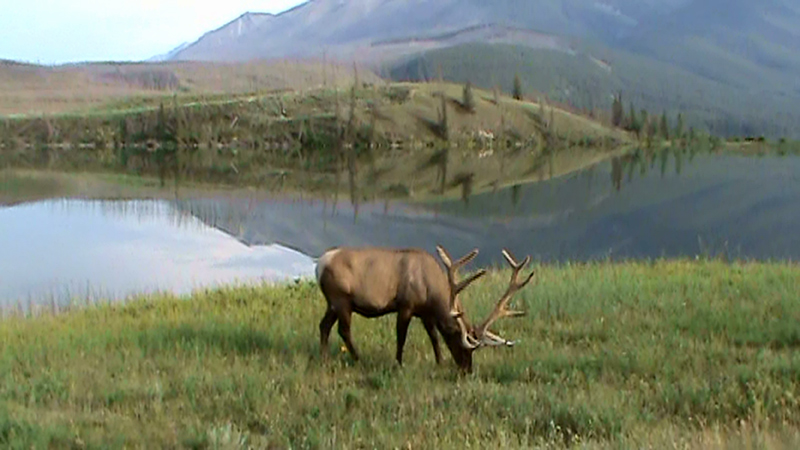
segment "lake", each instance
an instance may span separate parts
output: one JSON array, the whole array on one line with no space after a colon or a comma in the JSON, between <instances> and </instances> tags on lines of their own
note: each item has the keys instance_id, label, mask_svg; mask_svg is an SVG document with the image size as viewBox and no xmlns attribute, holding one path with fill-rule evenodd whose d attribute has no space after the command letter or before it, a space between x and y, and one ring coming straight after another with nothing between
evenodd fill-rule
<instances>
[{"instance_id":1,"label":"lake","mask_svg":"<svg viewBox=\"0 0 800 450\"><path fill-rule=\"evenodd\" d=\"M313 273L313 261L298 252L277 245L251 246L242 243L176 208L173 202L156 200L110 201L50 200L0 209L0 305L5 307L21 305L27 308L29 303L62 304L71 299L90 301L122 298L140 292L170 291L180 294L190 293L194 288L211 287L222 284L279 281Z\"/></svg>"},{"instance_id":2,"label":"lake","mask_svg":"<svg viewBox=\"0 0 800 450\"><path fill-rule=\"evenodd\" d=\"M454 200L440 200L417 204L394 201L352 205L342 197L339 201L302 198L272 198L225 194L163 200L106 201L50 200L0 208L0 300L4 305L81 298L121 298L135 293L165 290L184 294L196 288L235 282L279 281L313 274L313 259L333 245L417 246L432 251L439 242L457 255L478 247L482 251L472 267L502 264L501 248L507 247L520 258L527 254L542 262L602 259L717 256L732 258L800 259L800 157L759 157L665 152L652 158L624 156L557 179L503 188Z\"/></svg>"}]
</instances>

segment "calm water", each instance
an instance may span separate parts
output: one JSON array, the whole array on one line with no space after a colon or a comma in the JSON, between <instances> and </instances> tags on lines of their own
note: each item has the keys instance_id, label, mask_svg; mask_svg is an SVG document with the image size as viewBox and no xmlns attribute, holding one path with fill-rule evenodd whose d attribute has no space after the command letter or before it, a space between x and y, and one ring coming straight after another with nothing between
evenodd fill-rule
<instances>
[{"instance_id":1,"label":"calm water","mask_svg":"<svg viewBox=\"0 0 800 450\"><path fill-rule=\"evenodd\" d=\"M58 200L26 204L0 209L0 306L54 301L61 303L70 298L89 299L121 298L134 293L164 290L179 293L187 293L196 288L213 286L221 283L254 282L280 279L313 273L313 262L297 252L278 246L249 246L179 210L172 203L161 201L122 201L118 202Z\"/></svg>"},{"instance_id":2,"label":"calm water","mask_svg":"<svg viewBox=\"0 0 800 450\"><path fill-rule=\"evenodd\" d=\"M642 163L622 160L603 163L583 172L557 179L470 197L465 201L440 202L414 208L398 204L364 204L357 209L343 200L337 205L323 201L254 203L245 199L203 199L181 202L177 207L249 244L260 245L280 242L316 257L330 245L341 245L419 246L432 251L439 242L455 253L465 253L476 246L482 250L475 263L482 265L504 264L500 251L506 246L521 257L526 254L543 261L584 260L602 258L654 258L725 254L737 258L800 258L800 158L781 157L760 158L700 155L676 161L675 156Z\"/></svg>"},{"instance_id":3,"label":"calm water","mask_svg":"<svg viewBox=\"0 0 800 450\"><path fill-rule=\"evenodd\" d=\"M160 289L185 293L197 287L240 281L280 280L313 273L313 259L332 245L416 246L432 251L439 242L458 255L479 246L478 265L502 264L501 249L507 247L520 257L526 254L543 261L617 258L689 257L724 254L733 258L800 259L800 157L746 157L678 154L663 154L652 159L627 157L603 163L561 179L509 188L457 200L412 206L399 203L367 203L355 207L345 200L277 200L224 196L164 201L137 201L115 202L65 200L41 202L0 209L0 300L6 304L66 297L121 297L133 293Z\"/></svg>"}]
</instances>

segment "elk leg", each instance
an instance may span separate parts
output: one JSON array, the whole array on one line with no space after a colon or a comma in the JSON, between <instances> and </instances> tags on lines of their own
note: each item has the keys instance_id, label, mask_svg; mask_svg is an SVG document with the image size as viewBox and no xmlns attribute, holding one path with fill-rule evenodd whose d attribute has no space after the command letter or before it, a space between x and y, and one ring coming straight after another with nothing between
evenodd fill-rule
<instances>
[{"instance_id":1,"label":"elk leg","mask_svg":"<svg viewBox=\"0 0 800 450\"><path fill-rule=\"evenodd\" d=\"M333 309L328 309L326 312L319 325L320 335L320 343L321 353L324 359L328 357L329 341L330 332L338 317Z\"/></svg>"},{"instance_id":2,"label":"elk leg","mask_svg":"<svg viewBox=\"0 0 800 450\"><path fill-rule=\"evenodd\" d=\"M408 328L412 318L411 312L399 311L397 315L396 332L397 330L397 345L396 358L398 363L402 366L402 362L403 350L407 335Z\"/></svg>"},{"instance_id":3,"label":"elk leg","mask_svg":"<svg viewBox=\"0 0 800 450\"><path fill-rule=\"evenodd\" d=\"M435 328L435 323L433 319L429 318L422 318L423 324L428 335L430 339L434 352L435 356L436 364L440 364L441 360L441 356L438 337L437 332Z\"/></svg>"},{"instance_id":4,"label":"elk leg","mask_svg":"<svg viewBox=\"0 0 800 450\"><path fill-rule=\"evenodd\" d=\"M351 313L348 311L339 314L338 319L338 330L339 334L344 341L347 348L354 360L356 361L360 360L358 354L352 342L351 337L350 329L351 317Z\"/></svg>"}]
</instances>

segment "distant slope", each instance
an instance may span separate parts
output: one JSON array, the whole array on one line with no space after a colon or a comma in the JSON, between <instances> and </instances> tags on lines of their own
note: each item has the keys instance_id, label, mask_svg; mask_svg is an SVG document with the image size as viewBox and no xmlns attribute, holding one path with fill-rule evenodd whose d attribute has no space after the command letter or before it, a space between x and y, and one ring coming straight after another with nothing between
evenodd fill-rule
<instances>
[{"instance_id":1,"label":"distant slope","mask_svg":"<svg viewBox=\"0 0 800 450\"><path fill-rule=\"evenodd\" d=\"M537 60L536 69L547 73L544 85L530 78L531 86L578 105L607 106L614 91L623 88L637 104L649 109L682 110L710 129L729 134L796 135L800 84L800 2L793 0L541 0L534 2L527 0L311 0L279 15L246 13L171 56L176 60L223 61L281 58L295 58L358 61L375 67L393 65L395 73L410 69L418 73L414 60L419 54L461 46L448 55L471 58L464 50L466 44L513 44L535 49L553 49L572 53L591 46L597 60L614 59L614 70L604 75L596 64L579 70L561 54L551 69L541 69L550 59ZM510 80L507 54L492 60L499 79ZM575 90L595 99L575 103ZM476 79L481 76L473 72L469 76Z\"/></svg>"},{"instance_id":2,"label":"distant slope","mask_svg":"<svg viewBox=\"0 0 800 450\"><path fill-rule=\"evenodd\" d=\"M177 94L182 95L233 94L267 90L301 89L335 83L340 86L351 86L353 78L352 66L329 65L325 69L319 64L299 62L212 63L190 62L138 63L102 63L69 65L53 67L0 61L0 115L71 112L103 107L111 102L125 101L134 103L147 98ZM361 81L375 83L381 80L369 70L361 70L358 75Z\"/></svg>"},{"instance_id":3,"label":"distant slope","mask_svg":"<svg viewBox=\"0 0 800 450\"><path fill-rule=\"evenodd\" d=\"M275 15L269 14L248 12L217 29L204 34L200 39L171 54L169 60L221 61L231 61L241 59L252 59L250 58L237 58L236 47L235 43L244 36L275 20Z\"/></svg>"},{"instance_id":4,"label":"distant slope","mask_svg":"<svg viewBox=\"0 0 800 450\"><path fill-rule=\"evenodd\" d=\"M468 44L445 49L431 51L387 67L383 74L397 80L420 80L436 78L440 67L445 80L462 83L469 80L479 86L489 88L496 85L509 93L515 72L520 74L526 92L538 91L557 101L567 103L579 108L609 110L614 94L622 90L627 113L631 101L639 113L641 107L659 115L665 109L669 111L673 122L675 113L680 110L686 117L687 123L723 135L764 134L774 137L800 137L800 110L796 107L800 98L783 96L779 91L747 92L734 85L706 78L666 63L639 55L595 45L576 45L574 54L506 45Z\"/></svg>"},{"instance_id":5,"label":"distant slope","mask_svg":"<svg viewBox=\"0 0 800 450\"><path fill-rule=\"evenodd\" d=\"M611 0L607 2L589 2L582 0L540 0L534 3L527 0L426 0L403 1L382 0L313 0L278 15L246 14L203 36L194 44L175 55L174 60L244 60L258 58L297 57L320 57L324 50L330 55L348 59L363 59L366 53L371 57L379 57L380 53L369 51L376 42L407 39L408 50L413 50L411 38L428 35L446 33L481 25L493 24L567 36L608 37L631 31L642 19L663 11L671 11L687 0L671 0L660 2L625 0Z\"/></svg>"},{"instance_id":6,"label":"distant slope","mask_svg":"<svg viewBox=\"0 0 800 450\"><path fill-rule=\"evenodd\" d=\"M442 33L405 38L388 39L373 42L370 46L360 49L358 53L360 59L380 66L380 62L394 61L426 51L446 48L469 43L500 43L521 45L531 48L557 50L571 52L571 44L569 40L561 36L514 27L497 24L482 24Z\"/></svg>"},{"instance_id":7,"label":"distant slope","mask_svg":"<svg viewBox=\"0 0 800 450\"><path fill-rule=\"evenodd\" d=\"M481 17L480 12L468 9L454 15L453 6L459 1L453 0L427 0L411 2L389 2L377 0L357 0L346 2L335 0L317 0L304 4L278 15L256 27L242 30L241 23L253 15L247 14L202 37L193 45L176 55L177 60L227 61L287 57L321 57L325 49L336 55L352 51L355 46L367 47L374 40L411 36L422 33L447 31L480 22L469 17Z\"/></svg>"},{"instance_id":8,"label":"distant slope","mask_svg":"<svg viewBox=\"0 0 800 450\"><path fill-rule=\"evenodd\" d=\"M149 58L144 62L158 62L167 61L173 59L175 55L176 55L181 51L191 45L189 42L185 42L166 53L158 55Z\"/></svg>"},{"instance_id":9,"label":"distant slope","mask_svg":"<svg viewBox=\"0 0 800 450\"><path fill-rule=\"evenodd\" d=\"M693 2L659 19L641 24L636 32L619 43L621 47L679 66L705 77L727 83L749 91L770 89L783 94L800 94L800 2L787 0L706 0Z\"/></svg>"}]
</instances>

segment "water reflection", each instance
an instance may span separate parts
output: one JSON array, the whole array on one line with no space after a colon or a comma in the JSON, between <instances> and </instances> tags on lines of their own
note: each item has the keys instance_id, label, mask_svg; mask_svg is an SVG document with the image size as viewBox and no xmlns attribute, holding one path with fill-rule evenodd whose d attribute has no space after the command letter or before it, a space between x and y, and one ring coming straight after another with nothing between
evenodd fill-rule
<instances>
[{"instance_id":1,"label":"water reflection","mask_svg":"<svg viewBox=\"0 0 800 450\"><path fill-rule=\"evenodd\" d=\"M462 254L474 247L482 248L476 263L480 265L502 264L501 249L506 246L544 261L582 260L612 257L689 257L723 250L722 242L734 256L750 258L800 258L800 238L794 231L800 224L800 188L794 175L800 171L800 158L754 158L698 154L690 160L669 150L656 153L628 154L565 177L469 196L468 203L463 199L414 205L386 201L360 204L357 221L353 205L339 204L335 213L328 212L324 201L269 200L251 203L244 199L195 199L181 202L177 207L249 244L281 243L313 256L334 245L414 246L431 250L440 243ZM650 170L654 156L663 160L659 171Z\"/></svg>"},{"instance_id":2,"label":"water reflection","mask_svg":"<svg viewBox=\"0 0 800 450\"><path fill-rule=\"evenodd\" d=\"M393 201L359 202L355 195L349 201L329 198L221 194L161 201L92 202L71 200L48 201L0 209L0 298L4 301L59 295L120 297L135 292L158 289L188 292L191 288L236 280L280 279L313 272L313 261L304 255L317 256L333 245L360 245L433 248L439 243L461 255L478 246L481 250L475 265L502 265L501 249L506 247L543 261L586 260L605 258L684 257L721 252L744 258L800 259L800 207L799 158L717 156L684 148L634 151L567 176L475 194L472 173L454 176L463 189L461 199L414 204Z\"/></svg>"},{"instance_id":3,"label":"water reflection","mask_svg":"<svg viewBox=\"0 0 800 450\"><path fill-rule=\"evenodd\" d=\"M164 290L184 294L194 289L226 283L284 279L298 275L310 275L313 271L313 261L295 251L278 246L248 246L211 227L169 202L144 200L130 201L97 201L57 200L25 204L0 210L0 305L7 307L18 302L66 302L73 298L82 300L117 299L136 293Z\"/></svg>"},{"instance_id":4,"label":"water reflection","mask_svg":"<svg viewBox=\"0 0 800 450\"><path fill-rule=\"evenodd\" d=\"M140 224L157 223L177 228L182 228L193 231L199 231L208 227L202 222L198 220L191 215L171 206L169 202L163 201L142 200L114 201L79 201L62 198L38 202L39 208L51 215L66 218L73 217L95 216L112 221L128 221Z\"/></svg>"},{"instance_id":5,"label":"water reflection","mask_svg":"<svg viewBox=\"0 0 800 450\"><path fill-rule=\"evenodd\" d=\"M685 157L692 152L686 149L667 150L656 153L662 162L659 172L649 171L647 161L656 155L636 152L596 165L591 169L557 179L523 186L521 195L526 199L518 204L520 195L513 188L496 194L488 193L473 197L470 210L450 201L439 206L442 213L484 224L489 232L481 238L494 253L501 239L509 245L547 260L583 260L608 256L633 257L690 257L706 252L726 251L742 258L797 258L800 254L800 238L793 230L800 226L800 211L796 206L800 198L800 188L796 174L800 172L800 158L721 156L696 153L690 160ZM596 174L608 173L609 184L595 183ZM493 233L503 237L498 240Z\"/></svg>"},{"instance_id":6,"label":"water reflection","mask_svg":"<svg viewBox=\"0 0 800 450\"><path fill-rule=\"evenodd\" d=\"M640 178L646 176L650 170L653 170L658 159L661 178L667 177L670 159L672 159L675 175L681 175L684 165L684 159L688 154L688 163L692 164L697 153L696 147L685 147L666 147L658 149L642 149L638 148L624 155L613 157L611 161L611 183L617 191L621 191L624 179L628 183L632 183L637 167Z\"/></svg>"}]
</instances>

